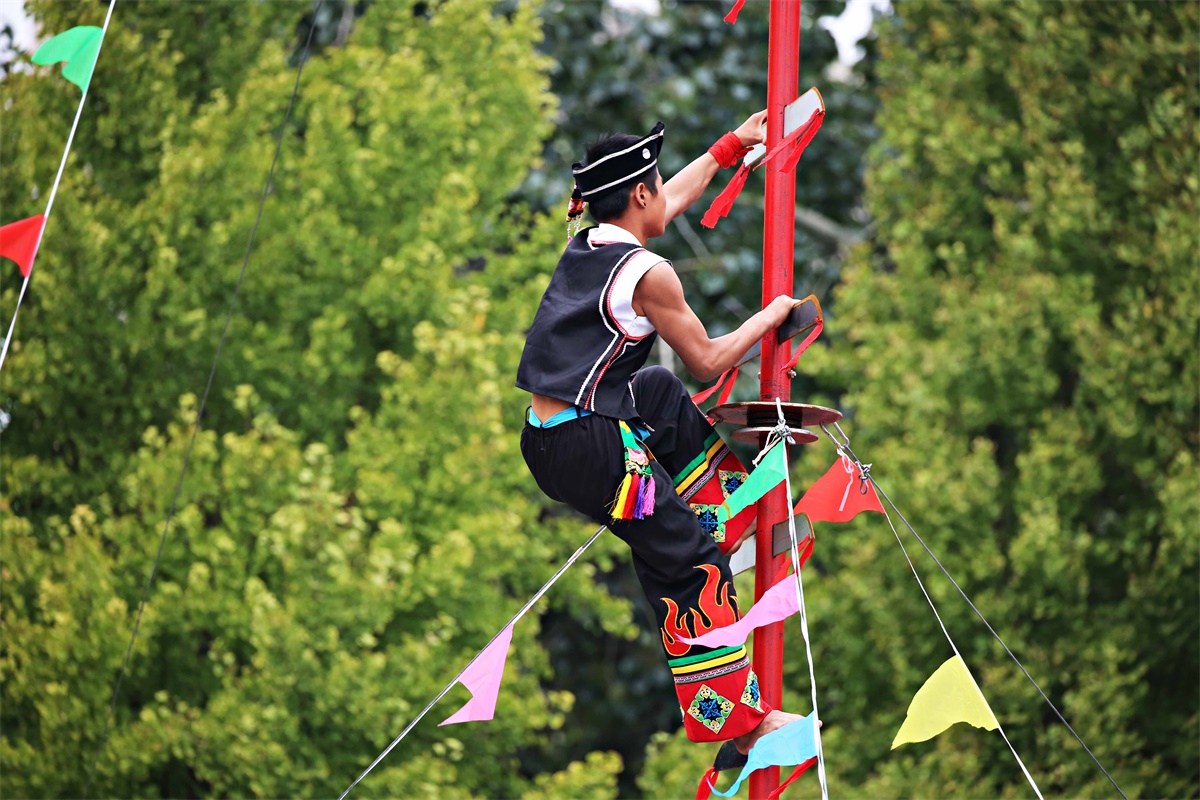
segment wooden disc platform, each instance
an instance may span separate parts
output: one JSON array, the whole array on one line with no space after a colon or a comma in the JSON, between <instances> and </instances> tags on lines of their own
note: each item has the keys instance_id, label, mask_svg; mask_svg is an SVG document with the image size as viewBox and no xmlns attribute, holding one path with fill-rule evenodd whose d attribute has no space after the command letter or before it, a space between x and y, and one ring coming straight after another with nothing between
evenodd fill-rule
<instances>
[{"instance_id":1,"label":"wooden disc platform","mask_svg":"<svg viewBox=\"0 0 1200 800\"><path fill-rule=\"evenodd\" d=\"M772 428L778 424L778 411L776 403L772 401L750 401L723 404L712 409L709 413L710 418L715 422L759 428ZM781 405L785 421L789 427L799 428L833 423L842 420L842 414L837 410L821 406L799 403L783 402Z\"/></svg>"}]
</instances>

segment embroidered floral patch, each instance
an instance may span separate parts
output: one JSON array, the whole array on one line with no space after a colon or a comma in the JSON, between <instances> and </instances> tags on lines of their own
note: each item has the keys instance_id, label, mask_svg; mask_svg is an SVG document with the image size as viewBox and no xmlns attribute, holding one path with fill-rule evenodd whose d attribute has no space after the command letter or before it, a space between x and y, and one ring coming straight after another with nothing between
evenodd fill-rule
<instances>
[{"instance_id":1,"label":"embroidered floral patch","mask_svg":"<svg viewBox=\"0 0 1200 800\"><path fill-rule=\"evenodd\" d=\"M719 733L733 709L734 705L731 701L721 696L706 685L702 685L694 697L687 712L714 733Z\"/></svg>"},{"instance_id":2,"label":"embroidered floral patch","mask_svg":"<svg viewBox=\"0 0 1200 800\"><path fill-rule=\"evenodd\" d=\"M728 497L747 480L749 476L746 472L719 470L719 479L722 491L725 497Z\"/></svg>"},{"instance_id":3,"label":"embroidered floral patch","mask_svg":"<svg viewBox=\"0 0 1200 800\"><path fill-rule=\"evenodd\" d=\"M741 702L759 712L762 712L759 683L756 675L751 669L748 674L746 686L741 697Z\"/></svg>"},{"instance_id":4,"label":"embroidered floral patch","mask_svg":"<svg viewBox=\"0 0 1200 800\"><path fill-rule=\"evenodd\" d=\"M726 523L719 521L717 514L718 505L712 504L702 504L688 504L696 515L703 530L713 538L719 544L724 542L726 538Z\"/></svg>"}]
</instances>

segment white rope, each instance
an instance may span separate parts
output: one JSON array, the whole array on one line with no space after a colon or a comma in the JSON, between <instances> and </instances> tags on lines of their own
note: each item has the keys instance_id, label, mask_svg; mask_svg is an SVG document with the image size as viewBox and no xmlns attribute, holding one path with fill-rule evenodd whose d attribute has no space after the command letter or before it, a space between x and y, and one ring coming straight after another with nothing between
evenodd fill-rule
<instances>
[{"instance_id":1,"label":"white rope","mask_svg":"<svg viewBox=\"0 0 1200 800\"><path fill-rule=\"evenodd\" d=\"M813 727L818 759L817 768L822 800L828 800L828 790L821 735L821 729L817 701L815 674L803 589L801 568L799 562L797 534L795 524L795 516L791 508L790 466L785 456L785 484L788 500L787 514L791 548L790 549L799 606L801 630L804 641L810 676L811 695L813 710Z\"/></svg>"},{"instance_id":2,"label":"white rope","mask_svg":"<svg viewBox=\"0 0 1200 800\"><path fill-rule=\"evenodd\" d=\"M828 800L828 788L821 736L821 726L818 708L815 671L805 605L795 519L792 507L792 493L790 481L790 467L786 442L794 442L782 411L781 401L777 398L778 425L769 436L764 451L768 450L774 441L783 447L784 461L784 478L787 501L786 510L790 540L790 553L795 579L796 594L799 608L802 637L804 641L810 678L814 740L817 751L817 768L822 800ZM755 462L762 458L765 453L761 452Z\"/></svg>"},{"instance_id":3,"label":"white rope","mask_svg":"<svg viewBox=\"0 0 1200 800\"><path fill-rule=\"evenodd\" d=\"M1123 800L1127 797L1116 781L1071 725L1024 665L933 552L878 483L868 475L871 464L864 465L851 450L849 438L835 421L834 426L842 440L834 436L823 423L821 428L836 446L845 450L859 467L864 481L869 481L877 493L891 508L911 534L959 593L963 599L1022 672L1062 723L1110 782Z\"/></svg>"},{"instance_id":4,"label":"white rope","mask_svg":"<svg viewBox=\"0 0 1200 800\"><path fill-rule=\"evenodd\" d=\"M43 216L43 220L34 249L28 272L24 277L14 314L0 350L0 368L1 370L7 354L21 303L25 295L44 233L49 221L53 205L86 100L91 81L89 73L89 80L83 88L81 97L77 110ZM115 5L116 0L110 0L109 6L102 28L100 41L97 46L96 60L93 64L93 72L98 62L103 43Z\"/></svg>"}]
</instances>

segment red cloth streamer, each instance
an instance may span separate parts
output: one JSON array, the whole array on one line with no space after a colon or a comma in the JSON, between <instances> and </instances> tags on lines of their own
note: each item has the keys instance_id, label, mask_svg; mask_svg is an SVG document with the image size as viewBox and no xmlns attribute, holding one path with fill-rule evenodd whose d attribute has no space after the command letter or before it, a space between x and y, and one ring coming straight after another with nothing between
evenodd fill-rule
<instances>
[{"instance_id":1,"label":"red cloth streamer","mask_svg":"<svg viewBox=\"0 0 1200 800\"><path fill-rule=\"evenodd\" d=\"M784 790L797 779L814 764L817 762L817 758L815 757L809 759L795 768L790 776L773 791L768 796L768 800L778 800Z\"/></svg>"},{"instance_id":2,"label":"red cloth streamer","mask_svg":"<svg viewBox=\"0 0 1200 800\"><path fill-rule=\"evenodd\" d=\"M701 779L696 792L695 800L707 800L711 796L714 783L719 773L719 772L714 766L706 772Z\"/></svg>"},{"instance_id":3,"label":"red cloth streamer","mask_svg":"<svg viewBox=\"0 0 1200 800\"><path fill-rule=\"evenodd\" d=\"M744 186L750 171L748 166L742 164L726 187L713 201L701 220L703 227L714 228L719 219L727 216L734 202Z\"/></svg>"},{"instance_id":4,"label":"red cloth streamer","mask_svg":"<svg viewBox=\"0 0 1200 800\"><path fill-rule=\"evenodd\" d=\"M727 132L707 150L718 163L719 167L723 169L731 167L749 152L751 148L744 145L734 132Z\"/></svg>"},{"instance_id":5,"label":"red cloth streamer","mask_svg":"<svg viewBox=\"0 0 1200 800\"><path fill-rule=\"evenodd\" d=\"M692 396L693 402L698 406L705 402L718 390L722 390L717 405L726 403L736 381L739 367L735 366L722 374L714 385Z\"/></svg>"},{"instance_id":6,"label":"red cloth streamer","mask_svg":"<svg viewBox=\"0 0 1200 800\"><path fill-rule=\"evenodd\" d=\"M789 134L772 148L762 160L760 166L766 164L786 152L786 156L779 166L779 171L785 173L792 171L795 167L804 150L820 128L825 112L819 109L813 112L808 121Z\"/></svg>"},{"instance_id":7,"label":"red cloth streamer","mask_svg":"<svg viewBox=\"0 0 1200 800\"><path fill-rule=\"evenodd\" d=\"M0 227L0 256L7 257L17 263L24 278L29 276L45 220L43 214L32 217Z\"/></svg>"},{"instance_id":8,"label":"red cloth streamer","mask_svg":"<svg viewBox=\"0 0 1200 800\"><path fill-rule=\"evenodd\" d=\"M795 767L790 776L768 795L768 800L778 800L784 791L788 787L817 762L817 758L813 757ZM719 772L716 768L710 768L701 779L697 789L695 800L709 800Z\"/></svg>"},{"instance_id":9,"label":"red cloth streamer","mask_svg":"<svg viewBox=\"0 0 1200 800\"><path fill-rule=\"evenodd\" d=\"M742 9L745 3L745 0L737 0L728 14L724 17L724 21L730 24L735 24L739 13Z\"/></svg>"},{"instance_id":10,"label":"red cloth streamer","mask_svg":"<svg viewBox=\"0 0 1200 800\"><path fill-rule=\"evenodd\" d=\"M825 474L812 485L796 505L794 513L807 513L811 521L845 522L865 511L885 512L871 481L863 481L858 465L843 455Z\"/></svg>"},{"instance_id":11,"label":"red cloth streamer","mask_svg":"<svg viewBox=\"0 0 1200 800\"><path fill-rule=\"evenodd\" d=\"M790 359L781 369L782 373L794 369L800 358L807 349L819 336L823 329L823 318L817 321L814 327L797 348Z\"/></svg>"}]
</instances>

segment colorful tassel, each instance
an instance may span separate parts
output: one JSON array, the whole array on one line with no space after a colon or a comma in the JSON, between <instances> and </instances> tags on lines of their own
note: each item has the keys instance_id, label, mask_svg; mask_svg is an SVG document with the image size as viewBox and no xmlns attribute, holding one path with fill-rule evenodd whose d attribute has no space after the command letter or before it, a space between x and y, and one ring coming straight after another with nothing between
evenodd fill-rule
<instances>
[{"instance_id":1,"label":"colorful tassel","mask_svg":"<svg viewBox=\"0 0 1200 800\"><path fill-rule=\"evenodd\" d=\"M654 504L655 482L652 475L649 477L643 477L640 482L638 501L633 515L637 519L642 519L653 514L654 510Z\"/></svg>"},{"instance_id":2,"label":"colorful tassel","mask_svg":"<svg viewBox=\"0 0 1200 800\"><path fill-rule=\"evenodd\" d=\"M745 0L737 0L728 14L724 17L724 21L730 24L735 24L739 13L742 9L745 3Z\"/></svg>"},{"instance_id":3,"label":"colorful tassel","mask_svg":"<svg viewBox=\"0 0 1200 800\"><path fill-rule=\"evenodd\" d=\"M619 424L625 455L626 475L622 481L610 510L614 520L642 519L653 514L655 506L654 498L655 484L649 457L626 422L622 421Z\"/></svg>"},{"instance_id":4,"label":"colorful tassel","mask_svg":"<svg viewBox=\"0 0 1200 800\"><path fill-rule=\"evenodd\" d=\"M719 219L727 216L734 202L742 190L750 172L750 168L743 163L725 188L713 201L701 220L703 227L714 228Z\"/></svg>"}]
</instances>

